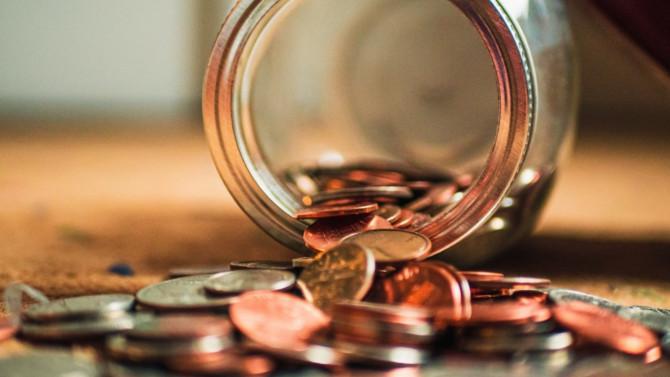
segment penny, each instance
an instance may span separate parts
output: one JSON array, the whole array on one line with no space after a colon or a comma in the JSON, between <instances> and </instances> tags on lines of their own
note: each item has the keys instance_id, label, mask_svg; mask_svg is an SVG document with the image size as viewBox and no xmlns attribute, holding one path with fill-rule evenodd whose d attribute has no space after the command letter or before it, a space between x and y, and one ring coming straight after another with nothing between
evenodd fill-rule
<instances>
[{"instance_id":1,"label":"penny","mask_svg":"<svg viewBox=\"0 0 670 377\"><path fill-rule=\"evenodd\" d=\"M428 214L423 213L419 212L415 212L410 225L405 230L416 232L422 229L428 225L432 222L432 217Z\"/></svg>"},{"instance_id":2,"label":"penny","mask_svg":"<svg viewBox=\"0 0 670 377\"><path fill-rule=\"evenodd\" d=\"M236 270L213 275L203 282L205 289L211 293L220 294L231 294L257 290L290 290L294 286L296 279L294 273L288 271L274 270Z\"/></svg>"},{"instance_id":3,"label":"penny","mask_svg":"<svg viewBox=\"0 0 670 377\"><path fill-rule=\"evenodd\" d=\"M396 198L411 198L413 194L409 188L402 186L366 186L368 187L352 188L347 188L339 190L326 191L322 191L316 194L304 196L302 199L304 205L309 206L330 200L356 198L356 199L365 198L387 197Z\"/></svg>"},{"instance_id":4,"label":"penny","mask_svg":"<svg viewBox=\"0 0 670 377\"><path fill-rule=\"evenodd\" d=\"M556 304L552 309L554 320L562 326L574 332L583 338L625 353L636 355L646 354L658 346L658 340L652 331L637 323L626 319L610 311L588 303L578 301Z\"/></svg>"},{"instance_id":5,"label":"penny","mask_svg":"<svg viewBox=\"0 0 670 377\"><path fill-rule=\"evenodd\" d=\"M0 320L0 342L8 339L12 337L17 333L19 329L18 325L13 322L10 317L2 317Z\"/></svg>"},{"instance_id":6,"label":"penny","mask_svg":"<svg viewBox=\"0 0 670 377\"><path fill-rule=\"evenodd\" d=\"M279 348L270 346L266 344L261 344L254 342L247 342L243 345L249 349L263 352L282 359L283 360L301 364L313 365L337 370L342 368L344 364L344 355L336 349L332 347L316 344L306 344L303 349Z\"/></svg>"},{"instance_id":7,"label":"penny","mask_svg":"<svg viewBox=\"0 0 670 377\"><path fill-rule=\"evenodd\" d=\"M609 300L577 291L565 289L550 289L547 294L548 300L556 304L575 302L575 301L587 303L615 313L622 311L626 311L628 308Z\"/></svg>"},{"instance_id":8,"label":"penny","mask_svg":"<svg viewBox=\"0 0 670 377\"><path fill-rule=\"evenodd\" d=\"M395 228L399 228L400 229L409 227L412 223L415 216L415 212L405 209L401 209L401 213L397 220L393 223L393 227Z\"/></svg>"},{"instance_id":9,"label":"penny","mask_svg":"<svg viewBox=\"0 0 670 377\"><path fill-rule=\"evenodd\" d=\"M444 269L456 279L460 287L462 312L461 314L463 319L467 319L470 318L472 309L471 306L471 302L472 298L469 284L466 278L454 267L444 262L438 261L434 261L433 263L438 266Z\"/></svg>"},{"instance_id":10,"label":"penny","mask_svg":"<svg viewBox=\"0 0 670 377\"><path fill-rule=\"evenodd\" d=\"M391 223L395 222L401 215L401 208L394 204L384 204L378 209L373 212L373 214L381 217L385 219Z\"/></svg>"},{"instance_id":11,"label":"penny","mask_svg":"<svg viewBox=\"0 0 670 377\"><path fill-rule=\"evenodd\" d=\"M272 372L275 368L275 363L270 359L264 356L256 355L238 355L228 352L222 352L205 361L183 360L175 361L166 359L165 364L170 369L182 373L202 375L241 375L245 376L252 375L266 375Z\"/></svg>"},{"instance_id":12,"label":"penny","mask_svg":"<svg viewBox=\"0 0 670 377\"><path fill-rule=\"evenodd\" d=\"M343 238L352 234L366 230L381 229L391 229L392 227L390 223L382 218L371 214L366 214L362 215L353 215L319 219L308 227L303 234L303 238L307 247L318 252L324 252L329 250L338 245Z\"/></svg>"},{"instance_id":13,"label":"penny","mask_svg":"<svg viewBox=\"0 0 670 377\"><path fill-rule=\"evenodd\" d=\"M300 275L297 284L306 300L310 302L323 311L328 312L334 301L339 299L360 300L366 295L372 283L375 271L375 263L373 254L369 249L353 243L346 243L338 246L327 252L316 257L314 262L305 268Z\"/></svg>"},{"instance_id":14,"label":"penny","mask_svg":"<svg viewBox=\"0 0 670 377\"><path fill-rule=\"evenodd\" d=\"M246 270L250 269L273 270L279 270L294 271L295 269L291 261L239 261L230 263L230 270Z\"/></svg>"},{"instance_id":15,"label":"penny","mask_svg":"<svg viewBox=\"0 0 670 377\"><path fill-rule=\"evenodd\" d=\"M529 302L536 302L541 304L545 304L548 296L547 292L536 290L520 290L513 292L511 296L517 301L526 303Z\"/></svg>"},{"instance_id":16,"label":"penny","mask_svg":"<svg viewBox=\"0 0 670 377\"><path fill-rule=\"evenodd\" d=\"M441 267L430 262L410 263L395 273L385 277L377 278L365 300L371 302L391 304L403 306L418 307L429 309L445 308L450 310L451 314L459 319L463 318L463 295L459 280L448 271Z\"/></svg>"},{"instance_id":17,"label":"penny","mask_svg":"<svg viewBox=\"0 0 670 377\"><path fill-rule=\"evenodd\" d=\"M154 340L170 340L196 338L208 336L216 336L220 337L232 335L232 326L227 319L219 316L199 314L171 314L152 318L152 319L139 324L125 334L126 337L132 338Z\"/></svg>"},{"instance_id":18,"label":"penny","mask_svg":"<svg viewBox=\"0 0 670 377\"><path fill-rule=\"evenodd\" d=\"M503 290L543 288L548 288L552 282L548 279L524 277L506 277L495 279L491 279L487 278L481 279L471 277L468 281L471 287L480 289L497 290Z\"/></svg>"},{"instance_id":19,"label":"penny","mask_svg":"<svg viewBox=\"0 0 670 377\"><path fill-rule=\"evenodd\" d=\"M515 336L499 337L471 337L463 338L459 343L459 348L471 352L512 353L528 351L552 351L561 350L569 347L573 342L572 335L566 331L560 331L546 334L531 334Z\"/></svg>"},{"instance_id":20,"label":"penny","mask_svg":"<svg viewBox=\"0 0 670 377\"><path fill-rule=\"evenodd\" d=\"M307 302L289 294L278 292L268 292L257 291L242 294L238 302L230 306L230 318L237 328L248 338L253 342L274 348L301 351L307 348L307 341L318 332L323 330L329 325L329 318L319 309Z\"/></svg>"},{"instance_id":21,"label":"penny","mask_svg":"<svg viewBox=\"0 0 670 377\"><path fill-rule=\"evenodd\" d=\"M370 364L387 367L395 367L402 366L419 365L427 363L430 357L430 351L419 348L395 346L371 345L335 340L335 348L346 355L348 361L365 365L370 365Z\"/></svg>"},{"instance_id":22,"label":"penny","mask_svg":"<svg viewBox=\"0 0 670 377\"><path fill-rule=\"evenodd\" d=\"M457 191L458 187L451 183L446 183L442 184L433 185L424 196L420 197L404 206L404 209L416 212L423 210L431 206L440 206L449 202L449 201Z\"/></svg>"},{"instance_id":23,"label":"penny","mask_svg":"<svg viewBox=\"0 0 670 377\"><path fill-rule=\"evenodd\" d=\"M190 276L206 275L210 275L218 273L225 272L230 270L230 266L200 266L196 267L192 267L174 268L169 270L168 275L171 279Z\"/></svg>"},{"instance_id":24,"label":"penny","mask_svg":"<svg viewBox=\"0 0 670 377\"><path fill-rule=\"evenodd\" d=\"M351 181L363 183L374 186L383 186L404 185L404 176L399 173L387 171L380 171L352 170L342 175L343 178Z\"/></svg>"},{"instance_id":25,"label":"penny","mask_svg":"<svg viewBox=\"0 0 670 377\"><path fill-rule=\"evenodd\" d=\"M26 354L8 356L0 359L0 369L3 377L20 377L47 376L66 377L70 376L83 377L102 377L104 374L100 365L91 360L76 356L68 352L46 351L33 351Z\"/></svg>"},{"instance_id":26,"label":"penny","mask_svg":"<svg viewBox=\"0 0 670 377\"><path fill-rule=\"evenodd\" d=\"M497 280L504 277L502 273L482 271L459 271L468 280L472 279L479 280Z\"/></svg>"},{"instance_id":27,"label":"penny","mask_svg":"<svg viewBox=\"0 0 670 377\"><path fill-rule=\"evenodd\" d=\"M536 303L522 303L511 301L490 301L486 302L476 302L472 303L472 312L470 318L466 320L462 319L455 319L451 318L453 314L447 310L441 309L437 311L436 317L443 321L460 326L481 326L499 324L522 324L528 322L542 322L547 320L551 317L551 313L548 308Z\"/></svg>"},{"instance_id":28,"label":"penny","mask_svg":"<svg viewBox=\"0 0 670 377\"><path fill-rule=\"evenodd\" d=\"M21 332L23 336L33 339L63 341L78 339L101 337L106 335L130 330L137 325L152 318L150 314L142 313L144 314L128 315L112 319L106 319L86 320L62 322L46 323L40 324L24 322L21 326Z\"/></svg>"},{"instance_id":29,"label":"penny","mask_svg":"<svg viewBox=\"0 0 670 377\"><path fill-rule=\"evenodd\" d=\"M328 206L320 207L320 206L304 208L298 210L293 213L293 217L297 219L313 219L337 216L363 214L372 212L378 209L379 207L377 203L363 202L354 204L338 206Z\"/></svg>"},{"instance_id":30,"label":"penny","mask_svg":"<svg viewBox=\"0 0 670 377\"><path fill-rule=\"evenodd\" d=\"M31 305L23 311L23 315L26 319L37 322L44 322L59 321L73 319L92 318L103 317L107 314L115 312L124 312L132 309L135 302L134 296L125 294L113 294L107 295L84 296L62 299Z\"/></svg>"},{"instance_id":31,"label":"penny","mask_svg":"<svg viewBox=\"0 0 670 377\"><path fill-rule=\"evenodd\" d=\"M201 275L179 278L165 281L144 288L137 293L137 300L144 306L160 309L174 310L185 309L198 309L219 308L227 306L237 301L237 297L225 297L208 295L202 284L212 275Z\"/></svg>"},{"instance_id":32,"label":"penny","mask_svg":"<svg viewBox=\"0 0 670 377\"><path fill-rule=\"evenodd\" d=\"M426 237L416 233L394 229L380 229L361 232L349 236L343 239L341 243L356 243L371 250L376 263L383 264L396 264L421 259L427 256L431 250L431 241Z\"/></svg>"}]
</instances>

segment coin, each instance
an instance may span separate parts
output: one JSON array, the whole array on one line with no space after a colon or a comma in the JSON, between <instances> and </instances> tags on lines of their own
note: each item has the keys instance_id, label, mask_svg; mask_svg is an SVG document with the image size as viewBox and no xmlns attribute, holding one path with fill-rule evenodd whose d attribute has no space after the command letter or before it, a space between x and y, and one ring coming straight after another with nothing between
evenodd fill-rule
<instances>
[{"instance_id":1,"label":"coin","mask_svg":"<svg viewBox=\"0 0 670 377\"><path fill-rule=\"evenodd\" d=\"M401 229L409 227L412 223L414 219L415 215L416 214L412 211L405 209L401 209L401 213L397 220L393 223L393 227L397 229Z\"/></svg>"},{"instance_id":2,"label":"coin","mask_svg":"<svg viewBox=\"0 0 670 377\"><path fill-rule=\"evenodd\" d=\"M117 359L139 362L145 362L162 361L167 359L171 359L181 361L207 361L211 358L215 358L218 353L228 348L232 345L232 339L225 337L209 336L191 339L182 339L175 341L154 341L134 339L128 338L122 335L115 335L107 338L105 345L108 353L113 357Z\"/></svg>"},{"instance_id":3,"label":"coin","mask_svg":"<svg viewBox=\"0 0 670 377\"><path fill-rule=\"evenodd\" d=\"M423 213L419 212L415 212L410 225L405 230L416 232L422 229L428 225L432 222L432 217L428 214Z\"/></svg>"},{"instance_id":4,"label":"coin","mask_svg":"<svg viewBox=\"0 0 670 377\"><path fill-rule=\"evenodd\" d=\"M293 259L292 264L294 268L300 268L300 269L304 268L310 264L314 262L314 258L304 257L299 257L301 258L297 258Z\"/></svg>"},{"instance_id":5,"label":"coin","mask_svg":"<svg viewBox=\"0 0 670 377\"><path fill-rule=\"evenodd\" d=\"M137 293L137 299L141 304L152 308L173 310L180 309L196 309L219 308L227 306L237 301L237 297L228 297L212 296L206 293L202 283L212 275L201 275L179 278L165 281L144 288Z\"/></svg>"},{"instance_id":6,"label":"coin","mask_svg":"<svg viewBox=\"0 0 670 377\"><path fill-rule=\"evenodd\" d=\"M360 300L366 295L372 283L375 271L375 263L373 255L369 249L353 243L339 245L331 250L316 257L315 262L306 267L300 275L297 284L307 301L312 303L321 310L328 312L334 301L339 299Z\"/></svg>"},{"instance_id":7,"label":"coin","mask_svg":"<svg viewBox=\"0 0 670 377\"><path fill-rule=\"evenodd\" d=\"M177 361L171 360L166 360L165 363L169 369L182 373L202 375L241 375L245 376L252 375L265 375L271 372L275 369L275 363L270 359L264 356L256 355L239 355L228 352L220 352L210 359L205 361L193 360L181 360Z\"/></svg>"},{"instance_id":8,"label":"coin","mask_svg":"<svg viewBox=\"0 0 670 377\"><path fill-rule=\"evenodd\" d=\"M485 302L476 302L472 303L472 311L470 319L452 320L451 313L447 310L441 309L437 311L436 316L442 320L460 326L481 326L499 324L521 324L529 322L542 322L548 320L551 316L549 309L542 305L535 303L523 303L511 301L489 301Z\"/></svg>"},{"instance_id":9,"label":"coin","mask_svg":"<svg viewBox=\"0 0 670 377\"><path fill-rule=\"evenodd\" d=\"M606 310L616 313L623 310L627 310L627 308L615 302L581 292L567 289L550 289L547 294L548 300L556 304L568 303L577 301L591 304Z\"/></svg>"},{"instance_id":10,"label":"coin","mask_svg":"<svg viewBox=\"0 0 670 377\"><path fill-rule=\"evenodd\" d=\"M330 200L354 198L371 198L380 197L403 198L410 198L413 196L411 189L403 186L365 186L367 187L353 188L347 188L339 190L325 191L318 192L317 194L304 196L302 199L304 205L309 206Z\"/></svg>"},{"instance_id":11,"label":"coin","mask_svg":"<svg viewBox=\"0 0 670 377\"><path fill-rule=\"evenodd\" d=\"M394 229L379 229L361 232L351 235L343 239L341 243L355 243L367 248L372 251L376 263L383 264L394 264L421 259L429 254L431 250L431 241L426 237L416 233Z\"/></svg>"},{"instance_id":12,"label":"coin","mask_svg":"<svg viewBox=\"0 0 670 377\"><path fill-rule=\"evenodd\" d=\"M101 366L91 360L78 357L66 352L46 351L35 351L22 355L16 355L0 358L0 369L3 377L30 377L34 376L79 377L103 377L103 372Z\"/></svg>"},{"instance_id":13,"label":"coin","mask_svg":"<svg viewBox=\"0 0 670 377\"><path fill-rule=\"evenodd\" d=\"M504 277L502 273L483 271L459 271L466 279L484 280L490 279L493 280L497 280Z\"/></svg>"},{"instance_id":14,"label":"coin","mask_svg":"<svg viewBox=\"0 0 670 377\"><path fill-rule=\"evenodd\" d=\"M554 351L568 348L573 342L572 334L566 331L560 331L556 332L543 334L532 334L513 336L491 337L467 337L462 339L459 343L459 348L463 350L474 352L513 353L527 351Z\"/></svg>"},{"instance_id":15,"label":"coin","mask_svg":"<svg viewBox=\"0 0 670 377\"><path fill-rule=\"evenodd\" d=\"M232 326L227 319L219 316L200 314L172 314L170 315L158 316L137 325L131 330L124 334L127 338L133 338L151 340L169 340L198 338L208 336L215 336L219 337L230 336L232 332Z\"/></svg>"},{"instance_id":16,"label":"coin","mask_svg":"<svg viewBox=\"0 0 670 377\"><path fill-rule=\"evenodd\" d=\"M306 349L308 339L328 326L329 319L323 312L307 302L289 294L278 292L255 291L242 294L238 302L230 306L230 318L238 329L248 338L252 341L273 348L301 351Z\"/></svg>"},{"instance_id":17,"label":"coin","mask_svg":"<svg viewBox=\"0 0 670 377\"><path fill-rule=\"evenodd\" d=\"M556 329L556 323L551 319L539 322L528 322L520 324L490 325L480 325L472 327L467 327L462 330L467 335L473 335L479 337L500 337L521 335L528 334L539 334L551 332Z\"/></svg>"},{"instance_id":18,"label":"coin","mask_svg":"<svg viewBox=\"0 0 670 377\"><path fill-rule=\"evenodd\" d=\"M23 311L23 317L31 321L40 322L47 322L67 320L71 319L98 318L114 312L124 312L132 309L135 302L134 296L123 294L106 295L84 296L62 299L31 305Z\"/></svg>"},{"instance_id":19,"label":"coin","mask_svg":"<svg viewBox=\"0 0 670 377\"><path fill-rule=\"evenodd\" d=\"M670 316L662 314L656 311L634 308L636 309L630 308L624 311L619 311L616 313L623 317L634 321L658 333L666 333L670 332Z\"/></svg>"},{"instance_id":20,"label":"coin","mask_svg":"<svg viewBox=\"0 0 670 377\"><path fill-rule=\"evenodd\" d=\"M583 338L625 353L636 355L646 354L658 347L658 339L650 330L630 320L625 319L618 315L608 310L595 305L579 301L556 304L551 308L555 321Z\"/></svg>"},{"instance_id":21,"label":"coin","mask_svg":"<svg viewBox=\"0 0 670 377\"><path fill-rule=\"evenodd\" d=\"M8 339L12 337L17 333L19 329L18 325L13 322L10 317L2 317L0 320L0 342Z\"/></svg>"},{"instance_id":22,"label":"coin","mask_svg":"<svg viewBox=\"0 0 670 377\"><path fill-rule=\"evenodd\" d=\"M369 294L365 297L366 301L414 307L420 307L430 309L448 309L451 314L459 319L463 317L463 295L459 280L447 270L431 262L410 263L392 275L375 279Z\"/></svg>"},{"instance_id":23,"label":"coin","mask_svg":"<svg viewBox=\"0 0 670 377\"><path fill-rule=\"evenodd\" d=\"M21 325L21 332L23 336L33 339L46 340L65 341L77 339L92 338L104 336L110 334L131 330L136 325L149 320L153 317L149 314L144 313L135 315L126 315L121 317L110 319L80 320L63 322L45 323L41 324L25 322Z\"/></svg>"},{"instance_id":24,"label":"coin","mask_svg":"<svg viewBox=\"0 0 670 377\"><path fill-rule=\"evenodd\" d=\"M634 310L651 311L655 312L659 314L670 316L670 310L668 309L657 308L653 307L645 306L640 306L634 305L636 306L630 306L629 308Z\"/></svg>"},{"instance_id":25,"label":"coin","mask_svg":"<svg viewBox=\"0 0 670 377\"><path fill-rule=\"evenodd\" d=\"M520 302L536 302L541 304L545 304L548 296L547 292L542 291L538 290L519 290L512 293L512 298Z\"/></svg>"},{"instance_id":26,"label":"coin","mask_svg":"<svg viewBox=\"0 0 670 377\"><path fill-rule=\"evenodd\" d=\"M294 271L295 267L293 266L292 262L288 261L240 261L230 263L230 270L243 270L250 269L273 270L281 270Z\"/></svg>"},{"instance_id":27,"label":"coin","mask_svg":"<svg viewBox=\"0 0 670 377\"><path fill-rule=\"evenodd\" d=\"M454 267L444 262L438 261L432 262L439 267L444 269L456 279L460 287L461 299L461 305L462 311L461 315L464 320L470 318L472 309L471 304L472 299L471 294L469 283L465 277Z\"/></svg>"},{"instance_id":28,"label":"coin","mask_svg":"<svg viewBox=\"0 0 670 377\"><path fill-rule=\"evenodd\" d=\"M367 214L362 215L353 215L319 219L308 227L303 234L303 238L307 247L318 252L324 252L329 250L338 245L343 238L352 234L366 230L379 229L391 229L392 227L389 222L378 216Z\"/></svg>"},{"instance_id":29,"label":"coin","mask_svg":"<svg viewBox=\"0 0 670 377\"><path fill-rule=\"evenodd\" d=\"M330 369L341 369L344 364L344 355L335 348L323 345L315 344L306 344L303 349L280 348L274 347L264 344L249 341L244 343L245 348L253 350L260 351L279 358L283 360L301 364L305 364L329 368Z\"/></svg>"},{"instance_id":30,"label":"coin","mask_svg":"<svg viewBox=\"0 0 670 377\"><path fill-rule=\"evenodd\" d=\"M200 266L196 267L188 267L176 268L170 269L168 273L169 277L173 279L182 277L204 275L210 275L218 273L225 272L230 270L230 266Z\"/></svg>"},{"instance_id":31,"label":"coin","mask_svg":"<svg viewBox=\"0 0 670 377\"><path fill-rule=\"evenodd\" d=\"M471 277L468 281L472 288L492 290L503 290L543 288L547 288L551 285L551 281L547 279L524 277L506 277L495 279L486 278L482 279Z\"/></svg>"},{"instance_id":32,"label":"coin","mask_svg":"<svg viewBox=\"0 0 670 377\"><path fill-rule=\"evenodd\" d=\"M352 204L337 206L323 206L325 207L318 206L299 209L293 213L293 217L297 219L313 219L337 216L363 214L373 212L379 208L378 203L364 202Z\"/></svg>"},{"instance_id":33,"label":"coin","mask_svg":"<svg viewBox=\"0 0 670 377\"><path fill-rule=\"evenodd\" d=\"M220 294L231 294L257 290L289 290L294 286L296 279L294 273L288 271L274 270L236 270L213 275L203 283L206 290L211 293Z\"/></svg>"},{"instance_id":34,"label":"coin","mask_svg":"<svg viewBox=\"0 0 670 377\"><path fill-rule=\"evenodd\" d=\"M393 367L425 364L430 359L430 352L425 349L409 347L376 345L371 345L335 340L335 348L346 355L347 361L367 365L376 365L386 367Z\"/></svg>"},{"instance_id":35,"label":"coin","mask_svg":"<svg viewBox=\"0 0 670 377\"><path fill-rule=\"evenodd\" d=\"M457 191L458 187L451 183L443 183L439 184L433 185L424 196L420 197L404 206L404 209L416 212L423 210L431 206L440 206L449 202L449 201Z\"/></svg>"},{"instance_id":36,"label":"coin","mask_svg":"<svg viewBox=\"0 0 670 377\"><path fill-rule=\"evenodd\" d=\"M401 208L394 204L384 204L375 211L374 210L373 214L381 217L392 223L400 217L401 213Z\"/></svg>"}]
</instances>

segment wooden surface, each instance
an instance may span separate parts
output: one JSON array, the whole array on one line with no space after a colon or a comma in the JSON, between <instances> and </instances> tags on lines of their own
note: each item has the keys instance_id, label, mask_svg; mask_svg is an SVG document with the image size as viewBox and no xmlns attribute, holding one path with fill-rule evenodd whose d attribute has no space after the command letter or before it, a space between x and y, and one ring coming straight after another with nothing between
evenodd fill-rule
<instances>
[{"instance_id":1,"label":"wooden surface","mask_svg":"<svg viewBox=\"0 0 670 377\"><path fill-rule=\"evenodd\" d=\"M237 260L264 259L288 260L296 255L268 237L249 220L229 196L214 167L202 131L181 127L178 132L153 129L113 129L95 133L82 130L56 131L49 129L3 131L0 140L0 288L13 281L23 281L52 297L115 292L133 293L148 284L161 280L171 267L224 264ZM624 303L670 307L670 247L670 199L665 195L670 184L670 158L663 138L638 139L614 134L591 134L581 138L570 161L560 173L557 188L536 235L485 268L511 273L553 278L555 285L579 289ZM115 263L127 263L136 273L131 277L122 277L108 273L108 268Z\"/></svg>"}]
</instances>

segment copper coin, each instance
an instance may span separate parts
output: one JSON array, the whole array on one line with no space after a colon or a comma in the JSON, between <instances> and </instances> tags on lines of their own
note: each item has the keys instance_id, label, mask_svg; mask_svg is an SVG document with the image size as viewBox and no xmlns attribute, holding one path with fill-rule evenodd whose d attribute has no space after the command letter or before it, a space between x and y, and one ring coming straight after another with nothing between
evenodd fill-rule
<instances>
[{"instance_id":1,"label":"copper coin","mask_svg":"<svg viewBox=\"0 0 670 377\"><path fill-rule=\"evenodd\" d=\"M437 311L436 318L442 321L460 326L477 326L499 324L520 324L528 322L540 322L548 320L552 315L549 309L537 303L522 303L511 301L491 301L489 302L478 302L472 303L472 312L470 318L466 320L454 318L454 314L447 310L441 309Z\"/></svg>"},{"instance_id":2,"label":"copper coin","mask_svg":"<svg viewBox=\"0 0 670 377\"><path fill-rule=\"evenodd\" d=\"M0 320L0 341L6 340L10 338L18 332L19 327L8 317L2 317Z\"/></svg>"},{"instance_id":3,"label":"copper coin","mask_svg":"<svg viewBox=\"0 0 670 377\"><path fill-rule=\"evenodd\" d=\"M311 196L305 196L301 199L304 205L309 206L323 202L336 199L359 198L391 197L394 198L411 198L413 194L409 188L402 186L365 186L367 187L353 188L348 188L337 190L327 191L323 191Z\"/></svg>"},{"instance_id":4,"label":"copper coin","mask_svg":"<svg viewBox=\"0 0 670 377\"><path fill-rule=\"evenodd\" d=\"M547 279L526 277L505 277L496 279L486 278L474 278L470 277L469 282L471 287L480 289L497 290L502 290L506 289L511 290L525 289L542 288L547 288L551 285L551 281Z\"/></svg>"},{"instance_id":5,"label":"copper coin","mask_svg":"<svg viewBox=\"0 0 670 377\"><path fill-rule=\"evenodd\" d=\"M482 271L461 271L461 273L466 279L471 280L469 279L476 280L497 280L505 277L502 273Z\"/></svg>"},{"instance_id":6,"label":"copper coin","mask_svg":"<svg viewBox=\"0 0 670 377\"><path fill-rule=\"evenodd\" d=\"M343 175L344 178L353 181L375 186L384 186L403 185L405 177L399 173L387 171L352 170Z\"/></svg>"},{"instance_id":7,"label":"copper coin","mask_svg":"<svg viewBox=\"0 0 670 377\"><path fill-rule=\"evenodd\" d=\"M248 338L254 342L274 348L299 351L307 348L307 341L318 332L326 328L329 323L329 318L319 309L307 302L289 294L278 292L247 292L238 297L241 299L230 307L230 318L238 329Z\"/></svg>"},{"instance_id":8,"label":"copper coin","mask_svg":"<svg viewBox=\"0 0 670 377\"><path fill-rule=\"evenodd\" d=\"M643 355L648 353L659 346L659 340L653 332L645 327L633 321L625 319L614 313L591 304L575 301L556 305L551 309L556 322L584 338L591 341L625 353L636 355Z\"/></svg>"},{"instance_id":9,"label":"copper coin","mask_svg":"<svg viewBox=\"0 0 670 377\"><path fill-rule=\"evenodd\" d=\"M430 188L427 193L423 196L407 204L404 208L413 211L420 211L433 206L441 206L449 203L449 201L457 191L458 187L451 183L446 183L442 184L437 184Z\"/></svg>"},{"instance_id":10,"label":"copper coin","mask_svg":"<svg viewBox=\"0 0 670 377\"><path fill-rule=\"evenodd\" d=\"M365 247L372 251L376 263L381 264L395 264L426 258L431 251L432 243L427 237L420 234L396 229L377 229L356 233L343 239L341 243L355 243Z\"/></svg>"},{"instance_id":11,"label":"copper coin","mask_svg":"<svg viewBox=\"0 0 670 377\"><path fill-rule=\"evenodd\" d=\"M343 238L352 234L366 230L379 229L391 229L392 225L387 221L381 217L370 214L363 214L319 219L307 228L303 234L303 238L307 247L318 252L324 252L329 250L338 245Z\"/></svg>"},{"instance_id":12,"label":"copper coin","mask_svg":"<svg viewBox=\"0 0 670 377\"><path fill-rule=\"evenodd\" d=\"M401 213L401 208L394 204L384 204L377 210L372 213L383 218L392 223L396 221L400 217Z\"/></svg>"},{"instance_id":13,"label":"copper coin","mask_svg":"<svg viewBox=\"0 0 670 377\"><path fill-rule=\"evenodd\" d=\"M463 319L463 298L459 280L448 271L432 263L427 262L411 263L390 276L376 279L365 301L431 309L447 308L455 318Z\"/></svg>"},{"instance_id":14,"label":"copper coin","mask_svg":"<svg viewBox=\"0 0 670 377\"><path fill-rule=\"evenodd\" d=\"M512 293L512 298L516 299L517 301L526 303L529 302L536 302L541 304L545 304L547 299L547 292L540 291L536 290L519 290Z\"/></svg>"},{"instance_id":15,"label":"copper coin","mask_svg":"<svg viewBox=\"0 0 670 377\"><path fill-rule=\"evenodd\" d=\"M416 232L422 229L428 225L432 222L432 217L428 214L418 212L414 214L411 224L405 229L409 231Z\"/></svg>"},{"instance_id":16,"label":"copper coin","mask_svg":"<svg viewBox=\"0 0 670 377\"><path fill-rule=\"evenodd\" d=\"M414 212L406 209L402 209L399 218L393 223L393 227L399 229L407 228L408 227L412 224L415 214Z\"/></svg>"},{"instance_id":17,"label":"copper coin","mask_svg":"<svg viewBox=\"0 0 670 377\"><path fill-rule=\"evenodd\" d=\"M379 208L377 203L365 202L361 203L339 206L327 206L323 207L319 206L299 209L298 211L294 212L293 217L297 219L314 219L327 217L362 214L373 212Z\"/></svg>"},{"instance_id":18,"label":"copper coin","mask_svg":"<svg viewBox=\"0 0 670 377\"><path fill-rule=\"evenodd\" d=\"M339 299L360 300L366 295L373 281L375 270L375 264L373 253L365 247L352 243L347 243L338 246L316 257L314 262L305 268L300 275L297 284L307 301L311 302L318 308L326 312L330 310L333 302Z\"/></svg>"},{"instance_id":19,"label":"copper coin","mask_svg":"<svg viewBox=\"0 0 670 377\"><path fill-rule=\"evenodd\" d=\"M232 331L232 327L229 321L222 317L212 315L194 314L175 314L156 317L149 321L144 322L137 325L131 330L125 333L127 337L131 338L153 340L167 340L190 339L198 338L208 336L219 336L219 337L231 335Z\"/></svg>"},{"instance_id":20,"label":"copper coin","mask_svg":"<svg viewBox=\"0 0 670 377\"><path fill-rule=\"evenodd\" d=\"M378 303L349 301L339 301L334 304L332 308L332 317L339 317L365 319L375 319L373 320L394 323L419 323L431 321L433 317L433 312L427 309L415 307L408 307Z\"/></svg>"},{"instance_id":21,"label":"copper coin","mask_svg":"<svg viewBox=\"0 0 670 377\"><path fill-rule=\"evenodd\" d=\"M464 320L470 318L472 309L471 306L471 298L472 300L469 284L467 280L455 267L444 262L435 261L431 263L433 263L449 272L451 274L456 278L459 284L461 291L462 301L461 299L462 309L462 316Z\"/></svg>"},{"instance_id":22,"label":"copper coin","mask_svg":"<svg viewBox=\"0 0 670 377\"><path fill-rule=\"evenodd\" d=\"M193 360L179 360L177 361L169 359L165 360L167 367L175 372L202 375L242 375L246 376L251 375L266 375L275 369L275 365L273 361L265 356L255 355L239 355L229 352L222 352L212 356L207 361Z\"/></svg>"}]
</instances>

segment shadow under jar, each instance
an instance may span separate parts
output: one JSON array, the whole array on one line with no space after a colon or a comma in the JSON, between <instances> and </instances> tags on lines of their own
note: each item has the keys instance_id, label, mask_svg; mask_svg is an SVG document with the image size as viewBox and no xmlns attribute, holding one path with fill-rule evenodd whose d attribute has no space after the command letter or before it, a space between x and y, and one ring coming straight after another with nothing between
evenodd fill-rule
<instances>
[{"instance_id":1,"label":"shadow under jar","mask_svg":"<svg viewBox=\"0 0 670 377\"><path fill-rule=\"evenodd\" d=\"M306 256L314 253L304 246L302 235L310 221L293 219L292 213L303 206L300 192L285 179L287 171L342 171L352 167L385 168L421 179L465 181L464 176L473 178L446 205L431 213L430 223L417 231L432 239L434 256L467 267L490 258L531 232L554 181L557 166L569 148L576 111L575 77L571 37L563 0L241 0L228 16L216 41L205 78L203 106L206 133L217 168L235 200L260 227L285 245Z\"/></svg>"}]
</instances>

